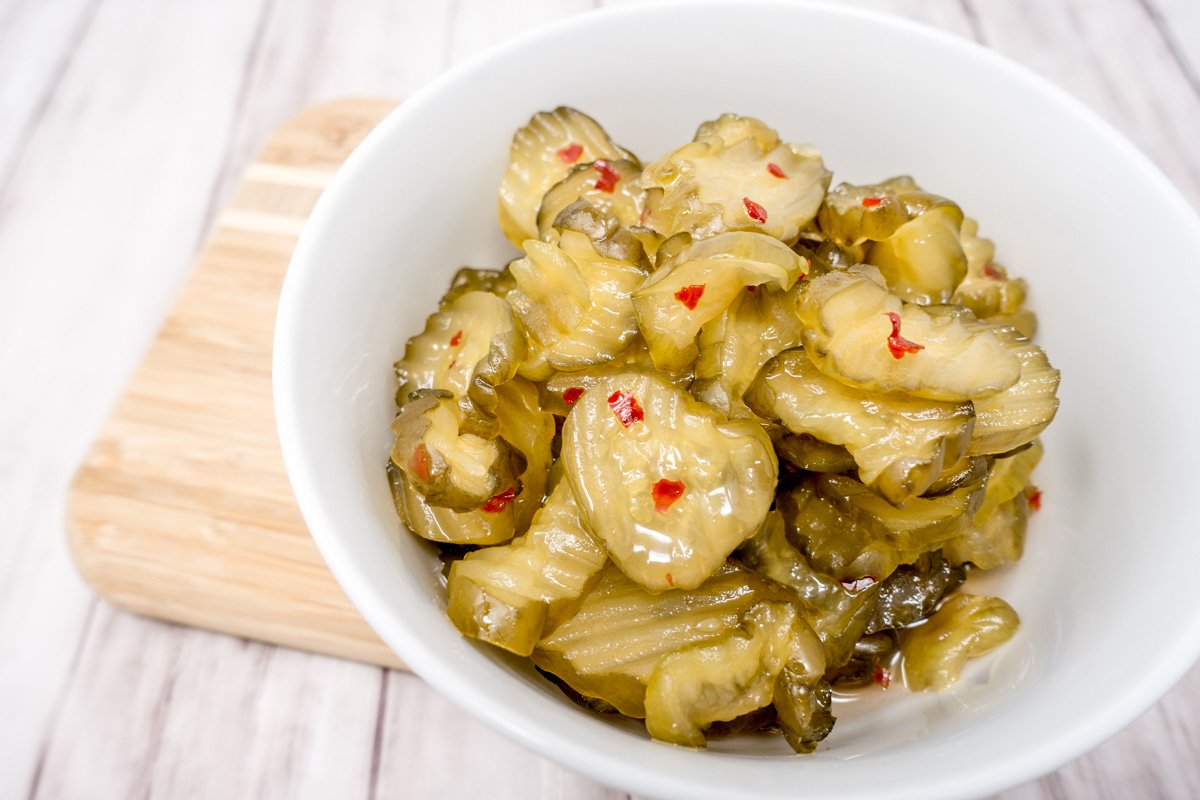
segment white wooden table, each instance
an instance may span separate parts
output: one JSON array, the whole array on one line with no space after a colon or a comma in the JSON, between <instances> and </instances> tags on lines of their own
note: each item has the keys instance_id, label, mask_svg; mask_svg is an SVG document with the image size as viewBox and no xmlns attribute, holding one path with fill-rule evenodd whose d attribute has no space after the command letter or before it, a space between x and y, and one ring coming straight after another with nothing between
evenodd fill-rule
<instances>
[{"instance_id":1,"label":"white wooden table","mask_svg":"<svg viewBox=\"0 0 1200 800\"><path fill-rule=\"evenodd\" d=\"M180 287L209 225L264 136L293 112L316 102L354 94L402 98L449 66L533 25L611 2L371 0L352 2L81 0L1 0L0 5L0 798L620 798L626 796L564 770L482 727L415 677L133 617L100 601L78 577L65 550L63 500L68 481ZM1083 99L1148 151L1195 204L1200 205L1200 8L1199 0L854 0L933 24L985 44L1031 67ZM1200 672L1197 667L1156 707L1112 741L1055 774L1005 793L1003 798L1200 798Z\"/></svg>"}]
</instances>

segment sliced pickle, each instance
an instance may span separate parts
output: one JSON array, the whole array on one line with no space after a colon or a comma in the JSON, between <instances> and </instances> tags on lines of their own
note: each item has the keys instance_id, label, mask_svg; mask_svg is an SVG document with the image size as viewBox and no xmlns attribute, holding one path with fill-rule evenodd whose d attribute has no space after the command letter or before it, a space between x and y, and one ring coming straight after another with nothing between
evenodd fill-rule
<instances>
[{"instance_id":1,"label":"sliced pickle","mask_svg":"<svg viewBox=\"0 0 1200 800\"><path fill-rule=\"evenodd\" d=\"M1044 351L1011 327L995 327L982 322L982 326L990 330L1021 366L1019 378L1014 385L994 396L975 400L976 423L968 449L971 454L981 455L1009 452L1033 440L1048 426L1056 414L1059 403L1057 392L1061 375L1050 363Z\"/></svg>"},{"instance_id":2,"label":"sliced pickle","mask_svg":"<svg viewBox=\"0 0 1200 800\"><path fill-rule=\"evenodd\" d=\"M770 704L774 697L776 680L786 664L795 663L799 672L815 681L824 673L824 656L818 639L791 604L763 602L754 606L745 614L742 628L727 634L715 642L693 645L668 654L655 667L647 683L645 705L647 730L653 738L691 747L705 747L703 729L713 722L728 721Z\"/></svg>"},{"instance_id":3,"label":"sliced pickle","mask_svg":"<svg viewBox=\"0 0 1200 800\"><path fill-rule=\"evenodd\" d=\"M779 468L769 439L760 426L747 420L731 420L658 377L631 373L605 378L582 394L564 423L562 450L567 476L590 528L604 543L609 555L630 578L652 592L696 587L720 567L732 550L760 527L770 507Z\"/></svg>"},{"instance_id":4,"label":"sliced pickle","mask_svg":"<svg viewBox=\"0 0 1200 800\"><path fill-rule=\"evenodd\" d=\"M546 192L569 175L576 164L595 162L599 160L628 160L636 163L636 158L615 144L597 122L587 115L569 107L560 107L550 111L538 112L514 135L510 151L510 162L500 184L498 209L501 230L515 246L521 247L524 241L538 238L537 216Z\"/></svg>"},{"instance_id":5,"label":"sliced pickle","mask_svg":"<svg viewBox=\"0 0 1200 800\"><path fill-rule=\"evenodd\" d=\"M517 533L515 506L511 503L495 511L478 510L463 512L429 505L422 496L409 485L403 472L389 458L387 470L394 503L404 525L415 535L441 544L458 545L488 545L506 542Z\"/></svg>"},{"instance_id":6,"label":"sliced pickle","mask_svg":"<svg viewBox=\"0 0 1200 800\"><path fill-rule=\"evenodd\" d=\"M967 274L967 261L959 237L959 230L963 218L961 208L946 200L903 224L888 238L871 246L867 261L879 268L891 291L906 302L924 304L947 303Z\"/></svg>"},{"instance_id":7,"label":"sliced pickle","mask_svg":"<svg viewBox=\"0 0 1200 800\"><path fill-rule=\"evenodd\" d=\"M949 597L936 612L922 625L903 632L901 642L902 663L906 684L913 691L944 689L955 682L967 660L986 654L1010 639L1019 627L1019 617L1009 604L998 598L961 594Z\"/></svg>"},{"instance_id":8,"label":"sliced pickle","mask_svg":"<svg viewBox=\"0 0 1200 800\"><path fill-rule=\"evenodd\" d=\"M953 294L951 302L965 306L980 318L1015 314L1020 311L1027 293L1027 283L1022 279L1009 277L1007 269L993 262L995 247L991 240L978 236L978 223L971 219L963 219L960 236L967 259L967 274Z\"/></svg>"},{"instance_id":9,"label":"sliced pickle","mask_svg":"<svg viewBox=\"0 0 1200 800\"><path fill-rule=\"evenodd\" d=\"M552 242L559 242L564 229L584 234L591 241L592 247L598 254L606 258L640 265L649 270L649 261L646 251L647 236L640 234L650 229L623 226L621 219L582 199L565 207L554 219L553 226L555 232Z\"/></svg>"},{"instance_id":10,"label":"sliced pickle","mask_svg":"<svg viewBox=\"0 0 1200 800\"><path fill-rule=\"evenodd\" d=\"M788 601L787 591L730 562L722 568L700 588L692 590L672 590L654 596L630 580L612 563L602 570L598 581L583 597L577 612L560 624L537 645L531 657L536 665L560 678L583 696L602 699L616 707L625 716L645 718L646 683L663 656L686 647L720 641L724 636L741 628L746 612L761 601Z\"/></svg>"},{"instance_id":11,"label":"sliced pickle","mask_svg":"<svg viewBox=\"0 0 1200 800\"><path fill-rule=\"evenodd\" d=\"M761 531L737 550L737 557L747 566L761 574L795 591L804 604L803 609L807 620L822 642L828 667L838 667L849 659L856 641L862 636L874 614L877 590L874 584L852 591L835 579L814 570L803 554L787 540L782 512L772 511Z\"/></svg>"},{"instance_id":12,"label":"sliced pickle","mask_svg":"<svg viewBox=\"0 0 1200 800\"><path fill-rule=\"evenodd\" d=\"M887 669L899 646L898 635L892 630L883 630L863 636L856 642L850 659L843 666L827 671L826 678L830 684L839 688L855 688L869 685L883 679L883 671Z\"/></svg>"},{"instance_id":13,"label":"sliced pickle","mask_svg":"<svg viewBox=\"0 0 1200 800\"><path fill-rule=\"evenodd\" d=\"M831 444L820 440L808 434L787 434L775 443L776 452L780 459L785 461L798 469L814 472L827 472L840 473L855 470L857 465L853 457L844 446Z\"/></svg>"},{"instance_id":14,"label":"sliced pickle","mask_svg":"<svg viewBox=\"0 0 1200 800\"><path fill-rule=\"evenodd\" d=\"M1032 340L1038 331L1038 320L1036 314L1026 307L1022 307L1011 314L1000 314L989 316L982 320L995 328L1003 328L1012 327L1027 339Z\"/></svg>"},{"instance_id":15,"label":"sliced pickle","mask_svg":"<svg viewBox=\"0 0 1200 800\"><path fill-rule=\"evenodd\" d=\"M612 360L604 364L577 371L555 372L541 385L541 404L548 410L565 417L583 392L605 378L621 374L639 372L657 375L679 388L685 389L693 383L694 375L689 369L673 373L662 372L654 366L644 339L637 335L628 347Z\"/></svg>"},{"instance_id":16,"label":"sliced pickle","mask_svg":"<svg viewBox=\"0 0 1200 800\"><path fill-rule=\"evenodd\" d=\"M810 282L798 310L805 327L805 348L819 369L847 384L872 391L901 392L916 397L953 402L991 396L1016 384L1022 365L991 331L946 310L933 313L919 305L904 302L890 293L876 267L863 265L822 275Z\"/></svg>"},{"instance_id":17,"label":"sliced pickle","mask_svg":"<svg viewBox=\"0 0 1200 800\"><path fill-rule=\"evenodd\" d=\"M973 526L945 544L944 551L949 561L958 565L970 563L980 569L989 570L1017 561L1022 556L1028 520L1028 503L1023 492L1001 504L981 521L977 520Z\"/></svg>"},{"instance_id":18,"label":"sliced pickle","mask_svg":"<svg viewBox=\"0 0 1200 800\"><path fill-rule=\"evenodd\" d=\"M461 511L469 511L479 507L496 495L510 488L520 489L518 475L525 470L525 458L504 439L499 437L486 438L463 430L464 422L458 403L450 392L438 390L419 390L411 401L401 408L391 425L395 436L390 460L405 473L410 486L422 495L429 504Z\"/></svg>"},{"instance_id":19,"label":"sliced pickle","mask_svg":"<svg viewBox=\"0 0 1200 800\"><path fill-rule=\"evenodd\" d=\"M654 363L661 369L675 371L684 368L697 358L698 350L695 340L702 326L720 317L735 299L745 292L745 288L771 284L786 291L805 275L809 267L807 261L776 240L758 233L731 232L687 244L670 260L664 260L660 251L659 266L651 277L633 296L639 327L649 346Z\"/></svg>"},{"instance_id":20,"label":"sliced pickle","mask_svg":"<svg viewBox=\"0 0 1200 800\"><path fill-rule=\"evenodd\" d=\"M494 387L512 378L525 352L524 341L516 328L510 304L502 298L485 291L469 291L459 296L444 308L428 318L424 331L408 341L403 359L394 365L400 385L396 395L398 405L403 406L417 390L433 389L451 392L459 401L468 416L493 413L494 409Z\"/></svg>"},{"instance_id":21,"label":"sliced pickle","mask_svg":"<svg viewBox=\"0 0 1200 800\"><path fill-rule=\"evenodd\" d=\"M524 656L529 655L547 627L551 627L589 587L608 559L601 545L582 525L577 506L568 486L564 482L553 492L535 516L528 532L505 545L480 549L453 563L449 571L447 592L448 614L461 632Z\"/></svg>"},{"instance_id":22,"label":"sliced pickle","mask_svg":"<svg viewBox=\"0 0 1200 800\"><path fill-rule=\"evenodd\" d=\"M526 257L509 266L519 286L508 296L527 333L531 358L521 367L521 375L543 381L554 369L573 370L609 361L626 348L637 332L637 323L630 295L649 273L644 265L603 257L595 250L588 236L576 231L564 230L558 245L530 240L525 243Z\"/></svg>"},{"instance_id":23,"label":"sliced pickle","mask_svg":"<svg viewBox=\"0 0 1200 800\"><path fill-rule=\"evenodd\" d=\"M829 684L823 679L812 681L809 676L795 671L789 666L785 666L776 681L774 705L779 723L785 739L797 754L811 753L831 732L836 720L832 713L832 692Z\"/></svg>"},{"instance_id":24,"label":"sliced pickle","mask_svg":"<svg viewBox=\"0 0 1200 800\"><path fill-rule=\"evenodd\" d=\"M870 584L885 580L899 565L909 563L967 528L983 497L983 485L966 488L934 498L910 498L900 509L892 506L858 481L842 476L825 474L812 476L778 498L778 504L786 522L788 539L799 548L814 568L840 581Z\"/></svg>"},{"instance_id":25,"label":"sliced pickle","mask_svg":"<svg viewBox=\"0 0 1200 800\"><path fill-rule=\"evenodd\" d=\"M703 327L697 340L699 353L692 393L730 417L748 417L754 415L743 402L743 396L765 362L784 350L801 346L801 326L795 314L795 304L799 285L786 292L770 284L757 287L749 287L737 295L722 316Z\"/></svg>"},{"instance_id":26,"label":"sliced pickle","mask_svg":"<svg viewBox=\"0 0 1200 800\"><path fill-rule=\"evenodd\" d=\"M526 467L519 475L520 491L512 501L514 512L513 523L517 534L525 531L549 489L548 478L552 454L551 449L556 429L553 415L538 406L538 390L534 384L519 377L500 386L497 391L498 401L496 412L499 425L499 436L514 446L524 458Z\"/></svg>"},{"instance_id":27,"label":"sliced pickle","mask_svg":"<svg viewBox=\"0 0 1200 800\"><path fill-rule=\"evenodd\" d=\"M938 550L921 555L913 563L901 566L879 585L875 612L867 626L867 634L876 634L881 631L904 628L928 616L943 598L963 583L965 572Z\"/></svg>"},{"instance_id":28,"label":"sliced pickle","mask_svg":"<svg viewBox=\"0 0 1200 800\"><path fill-rule=\"evenodd\" d=\"M475 291L487 292L503 298L515 287L515 281L507 268L501 270L479 269L468 267L461 267L452 279L450 286L439 302L439 309L444 311L463 295Z\"/></svg>"},{"instance_id":29,"label":"sliced pickle","mask_svg":"<svg viewBox=\"0 0 1200 800\"><path fill-rule=\"evenodd\" d=\"M1002 505L1023 493L1029 484L1032 473L1044 455L1044 448L1040 440L1034 440L1030 445L1010 455L995 458L989 473L987 486L983 502L976 513L974 523L982 523Z\"/></svg>"},{"instance_id":30,"label":"sliced pickle","mask_svg":"<svg viewBox=\"0 0 1200 800\"><path fill-rule=\"evenodd\" d=\"M945 467L940 475L922 494L929 496L939 495L954 491L968 485L976 484L983 480L988 474L990 464L987 458L976 456L971 456L964 454L958 461Z\"/></svg>"},{"instance_id":31,"label":"sliced pickle","mask_svg":"<svg viewBox=\"0 0 1200 800\"><path fill-rule=\"evenodd\" d=\"M953 464L961 457L971 434L974 413L970 403L946 403L894 395L881 395L846 386L817 370L803 349L792 349L780 354L766 364L744 398L751 409L766 419L780 422L794 434L807 434L829 444L845 446L858 465L859 478L896 504L911 496L921 494L936 481L946 464Z\"/></svg>"},{"instance_id":32,"label":"sliced pickle","mask_svg":"<svg viewBox=\"0 0 1200 800\"><path fill-rule=\"evenodd\" d=\"M921 191L910 176L899 176L875 184L857 185L842 183L828 191L817 217L820 230L838 246L852 248L869 241L883 241L912 218L902 196Z\"/></svg>"},{"instance_id":33,"label":"sliced pickle","mask_svg":"<svg viewBox=\"0 0 1200 800\"><path fill-rule=\"evenodd\" d=\"M608 181L596 181L599 174L596 164L586 163L577 165L545 194L537 215L537 236L547 242L557 238L554 229L555 221L563 210L580 200L584 200L602 212L616 218L621 226L630 227L641 225L646 193L641 188L641 166L636 162L623 159L605 162L604 169L611 170Z\"/></svg>"},{"instance_id":34,"label":"sliced pickle","mask_svg":"<svg viewBox=\"0 0 1200 800\"><path fill-rule=\"evenodd\" d=\"M777 133L757 120L729 114L701 125L694 140L645 168L641 183L646 190L649 224L666 237L684 230L699 239L730 230L756 230L789 244L796 242L801 229L815 217L831 178L817 150L811 146L781 143Z\"/></svg>"}]
</instances>

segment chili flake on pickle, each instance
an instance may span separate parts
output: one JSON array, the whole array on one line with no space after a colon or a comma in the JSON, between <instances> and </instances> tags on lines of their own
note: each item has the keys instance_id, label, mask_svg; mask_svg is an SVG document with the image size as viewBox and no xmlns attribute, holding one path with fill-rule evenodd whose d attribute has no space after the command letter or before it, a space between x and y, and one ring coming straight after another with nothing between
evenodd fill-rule
<instances>
[{"instance_id":1,"label":"chili flake on pickle","mask_svg":"<svg viewBox=\"0 0 1200 800\"><path fill-rule=\"evenodd\" d=\"M613 413L626 428L644 420L644 411L634 396L618 391L610 395L607 401Z\"/></svg>"},{"instance_id":2,"label":"chili flake on pickle","mask_svg":"<svg viewBox=\"0 0 1200 800\"><path fill-rule=\"evenodd\" d=\"M892 325L892 331L887 340L888 349L894 358L898 360L907 354L914 354L924 349L924 345L918 344L902 337L900 333L901 321L899 315L894 312L885 312Z\"/></svg>"}]
</instances>

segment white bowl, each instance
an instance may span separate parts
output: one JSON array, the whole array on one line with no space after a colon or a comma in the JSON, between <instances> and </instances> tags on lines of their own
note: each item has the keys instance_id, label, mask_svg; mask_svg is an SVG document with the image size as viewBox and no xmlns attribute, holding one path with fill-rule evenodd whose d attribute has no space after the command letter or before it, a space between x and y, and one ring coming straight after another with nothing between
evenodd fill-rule
<instances>
[{"instance_id":1,"label":"white bowl","mask_svg":"<svg viewBox=\"0 0 1200 800\"><path fill-rule=\"evenodd\" d=\"M368 621L417 673L472 713L527 745L600 781L657 797L947 798L987 794L1047 772L1101 742L1146 709L1183 674L1200 650L1194 571L1200 560L1192 447L1199 445L1196 322L1200 223L1180 195L1147 159L1080 103L1021 68L968 42L897 19L818 5L715 3L624 9L575 17L516 40L452 71L403 104L358 148L321 199L295 253L280 303L275 344L276 411L285 460L304 517L329 566ZM752 736L697 752L649 741L635 726L618 726L576 707L523 663L460 636L445 616L438 561L397 520L384 474L393 406L393 364L460 264L501 265L515 254L498 231L494 200L512 132L536 110L571 104L598 118L618 141L648 160L689 139L698 123L726 111L759 116L790 140L816 143L838 180L864 181L903 172L959 202L999 244L1001 260L1030 281L1043 344L1063 374L1061 411L1045 437L1047 455L1036 476L1046 499L1030 528L1027 554L1019 565L987 580L1021 613L1022 630L1007 646L971 666L955 689L939 694L876 691L873 702L838 706L839 724L815 755L785 756L783 745Z\"/></svg>"}]
</instances>

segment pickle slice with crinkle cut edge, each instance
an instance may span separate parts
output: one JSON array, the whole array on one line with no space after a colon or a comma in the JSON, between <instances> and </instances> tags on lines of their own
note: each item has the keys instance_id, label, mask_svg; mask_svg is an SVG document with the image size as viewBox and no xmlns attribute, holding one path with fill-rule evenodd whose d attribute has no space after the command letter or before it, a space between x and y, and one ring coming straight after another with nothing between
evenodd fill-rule
<instances>
[{"instance_id":1,"label":"pickle slice with crinkle cut edge","mask_svg":"<svg viewBox=\"0 0 1200 800\"><path fill-rule=\"evenodd\" d=\"M588 115L569 107L559 107L551 111L539 111L513 136L508 167L500 183L498 205L500 228L513 245L520 247L525 240L538 238L537 215L547 192L566 177L577 164L608 160L627 160L636 164L637 158L614 143L600 125Z\"/></svg>"},{"instance_id":2,"label":"pickle slice with crinkle cut edge","mask_svg":"<svg viewBox=\"0 0 1200 800\"><path fill-rule=\"evenodd\" d=\"M766 419L780 422L793 434L808 434L828 444L844 446L857 464L860 479L895 504L923 493L939 476L946 464L953 464L961 457L968 443L975 418L971 403L948 403L909 397L900 394L882 395L844 385L817 369L802 348L783 352L767 363L745 396L750 408Z\"/></svg>"},{"instance_id":3,"label":"pickle slice with crinkle cut edge","mask_svg":"<svg viewBox=\"0 0 1200 800\"><path fill-rule=\"evenodd\" d=\"M592 532L603 541L610 556L629 577L652 592L697 587L719 568L729 554L760 527L771 505L778 467L770 441L760 426L747 420L731 420L658 377L634 373L608 377L585 392L576 402L563 427L562 455L568 479Z\"/></svg>"},{"instance_id":4,"label":"pickle slice with crinkle cut edge","mask_svg":"<svg viewBox=\"0 0 1200 800\"><path fill-rule=\"evenodd\" d=\"M977 455L997 454L1014 450L1038 437L1055 417L1059 404L1057 393L1061 373L1051 365L1045 352L1012 327L1005 327L984 322L979 324L991 331L1020 365L1019 378L1015 384L993 396L975 400L976 425L968 449L969 453Z\"/></svg>"},{"instance_id":5,"label":"pickle slice with crinkle cut edge","mask_svg":"<svg viewBox=\"0 0 1200 800\"><path fill-rule=\"evenodd\" d=\"M1000 598L962 594L956 594L947 599L924 625L905 631L900 638L903 672L906 684L912 691L941 690L956 682L967 660L986 654L1010 639L1019 627L1019 617L1010 605Z\"/></svg>"},{"instance_id":6,"label":"pickle slice with crinkle cut edge","mask_svg":"<svg viewBox=\"0 0 1200 800\"><path fill-rule=\"evenodd\" d=\"M809 267L807 260L772 238L757 233L731 232L686 244L668 260L660 259L659 266L647 282L633 294L638 324L656 366L669 372L685 368L696 359L699 353L696 337L704 325L720 317L745 288L768 284L786 291L805 275Z\"/></svg>"},{"instance_id":7,"label":"pickle slice with crinkle cut edge","mask_svg":"<svg viewBox=\"0 0 1200 800\"><path fill-rule=\"evenodd\" d=\"M461 632L527 657L547 629L563 614L565 607L582 596L608 559L601 545L582 525L578 508L568 486L562 482L536 514L528 531L506 545L480 549L453 563L448 574L447 595L448 615Z\"/></svg>"}]
</instances>

